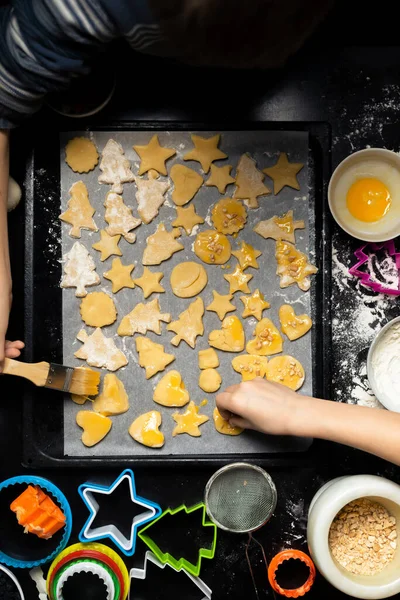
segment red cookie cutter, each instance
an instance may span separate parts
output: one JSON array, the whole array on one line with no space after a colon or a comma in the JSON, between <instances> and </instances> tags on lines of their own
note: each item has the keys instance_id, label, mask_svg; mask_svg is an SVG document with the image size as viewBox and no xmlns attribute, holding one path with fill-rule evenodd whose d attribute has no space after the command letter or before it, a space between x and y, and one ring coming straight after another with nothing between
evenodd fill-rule
<instances>
[{"instance_id":1,"label":"red cookie cutter","mask_svg":"<svg viewBox=\"0 0 400 600\"><path fill-rule=\"evenodd\" d=\"M306 594L311 588L314 582L316 574L316 569L314 563L308 555L301 551L293 549L289 549L281 552L274 556L269 565L268 572L268 579L271 586L274 591L288 598L297 598ZM276 582L276 574L279 567L283 562L290 559L299 560L305 563L309 569L309 576L303 585L296 589L284 589Z\"/></svg>"},{"instance_id":2,"label":"red cookie cutter","mask_svg":"<svg viewBox=\"0 0 400 600\"><path fill-rule=\"evenodd\" d=\"M394 240L390 240L382 243L369 243L364 245L355 251L354 254L359 261L354 266L349 269L350 274L359 278L361 283L362 284L372 289L376 292L396 296L400 296L400 253L396 252ZM395 265L399 272L399 289L386 288L385 285L380 282L371 281L370 273L360 270L360 267L368 261L369 256L364 250L368 247L374 252L385 248L390 256L394 258Z\"/></svg>"}]
</instances>

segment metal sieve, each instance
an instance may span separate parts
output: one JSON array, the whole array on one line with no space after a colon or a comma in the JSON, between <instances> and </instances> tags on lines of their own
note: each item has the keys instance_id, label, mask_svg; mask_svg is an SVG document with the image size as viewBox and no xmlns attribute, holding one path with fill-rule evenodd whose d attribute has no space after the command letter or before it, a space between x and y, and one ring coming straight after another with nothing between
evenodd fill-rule
<instances>
[{"instance_id":1,"label":"metal sieve","mask_svg":"<svg viewBox=\"0 0 400 600\"><path fill-rule=\"evenodd\" d=\"M237 533L249 533L263 526L271 517L275 509L277 501L277 494L275 485L269 474L260 467L246 463L233 463L218 470L209 480L205 489L205 504L207 513L210 519L220 528L227 531Z\"/></svg>"}]
</instances>

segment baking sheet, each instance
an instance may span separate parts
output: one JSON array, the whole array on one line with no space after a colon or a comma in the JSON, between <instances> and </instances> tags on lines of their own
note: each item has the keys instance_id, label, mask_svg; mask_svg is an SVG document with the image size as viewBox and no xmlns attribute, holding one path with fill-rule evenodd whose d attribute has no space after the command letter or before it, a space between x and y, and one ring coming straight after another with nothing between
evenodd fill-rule
<instances>
[{"instance_id":1,"label":"baking sheet","mask_svg":"<svg viewBox=\"0 0 400 600\"><path fill-rule=\"evenodd\" d=\"M75 423L76 413L83 408L67 400L64 405L64 453L69 456L168 456L250 454L303 451L309 446L311 440L261 435L253 432L246 432L236 437L224 436L216 432L212 419L216 395L204 393L198 386L198 351L207 347L207 333L221 327L217 314L206 311L204 317L205 336L198 338L194 351L183 340L177 349L169 344L174 332L167 332L164 323L161 336L147 333L152 340L164 345L166 351L175 354L176 360L167 369L176 369L180 371L193 400L198 403L205 397L209 403L201 410L211 421L201 426L202 436L198 438L182 435L172 438L171 434L175 424L171 415L177 410L155 405L152 398L154 388L166 371L146 381L143 369L138 365L134 337L120 338L116 333L120 320L139 302L143 302L143 291L137 287L133 290L125 289L113 296L118 312L118 320L114 325L103 329L105 336L114 336L117 346L126 353L130 364L116 373L124 383L130 398L130 408L127 413L114 417L112 430L101 443L92 448L85 448L80 441L81 430ZM232 242L232 250L244 240L263 252L258 261L261 268L246 270L254 276L249 284L252 291L259 287L272 307L263 314L279 326L278 311L281 304L288 303L294 306L296 313L310 312L310 292L304 293L294 286L281 291L276 273L275 241L261 238L251 230L257 222L293 208L295 218L304 220L307 228L296 231L296 245L301 251L309 252L309 219L308 200L308 136L307 132L223 131L220 148L228 155L228 159L215 163L236 165L241 155L246 151L256 158L259 170L275 164L279 151L287 151L292 162L302 162L305 166L299 174L300 192L285 187L277 196L260 197L260 209L248 211L247 225ZM64 148L68 139L88 132L68 132L60 135L61 203L64 211L69 197L68 191L73 183L81 179L88 187L90 200L96 211L94 218L99 229L105 228L103 203L110 186L98 184L99 168L88 174L76 174L64 163ZM150 269L164 272L163 285L167 292L159 295L161 311L171 313L173 321L194 299L181 299L174 296L170 288L169 275L174 266L185 260L201 262L191 250L196 236L183 234L179 240L184 246L184 250L175 254L171 259ZM157 218L135 230L138 238L133 246L121 238L122 262L136 264L133 277L142 275L141 259L147 236L155 232L158 223L164 222L169 230L176 214L170 188L166 195L166 201ZM77 366L85 363L74 358L74 352L82 345L75 338L82 325L79 312L80 299L75 297L75 289L64 289L63 294L63 363ZM160 410L163 417L162 429L166 440L163 449L151 449L134 442L128 433L128 427L137 416L152 409ZM111 137L121 143L136 175L140 163L132 148L133 144L147 144L154 132L144 131L122 132L96 132L89 134L100 151ZM306 380L301 391L305 394L312 394L312 357L311 332L293 343L284 338L284 352L300 359L306 371ZM189 131L158 132L160 144L177 149L177 154L168 164L168 171L174 163L183 163L200 173L200 163L183 161L182 157L192 146ZM221 196L216 188L203 186L193 200L197 213L207 220L199 229L211 228L211 209ZM207 270L209 281L201 296L206 307L212 300L212 289L227 295L230 286L222 276L233 270L211 265ZM218 352L221 364L219 370L223 380L222 387L239 382L242 377L231 368L231 359L238 354ZM99 233L83 231L81 241L90 251L100 275L110 269L113 257L102 263L98 252L91 250L91 245L99 239ZM124 184L124 199L136 216L135 183ZM62 255L69 251L75 241L68 234L70 226L62 224ZM254 318L243 321L247 341L251 338L256 322ZM88 291L103 290L111 294L111 282L102 278L101 284ZM239 316L244 308L237 292L233 300ZM234 188L233 184L226 189L226 196L232 195ZM198 132L207 138L216 132ZM233 258L227 263L233 268L237 261ZM271 188L273 182L266 177L265 183ZM85 328L90 334L93 329Z\"/></svg>"}]
</instances>

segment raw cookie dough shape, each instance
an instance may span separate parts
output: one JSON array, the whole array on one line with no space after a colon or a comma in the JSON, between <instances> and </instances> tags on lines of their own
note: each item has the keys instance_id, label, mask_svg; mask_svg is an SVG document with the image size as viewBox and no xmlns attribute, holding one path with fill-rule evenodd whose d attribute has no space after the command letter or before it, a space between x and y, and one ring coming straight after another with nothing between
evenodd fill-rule
<instances>
[{"instance_id":1,"label":"raw cookie dough shape","mask_svg":"<svg viewBox=\"0 0 400 600\"><path fill-rule=\"evenodd\" d=\"M216 352L213 348L207 348L209 349L200 350L198 354L198 361L199 369L203 370L204 369L217 368L220 364L218 356Z\"/></svg>"},{"instance_id":2,"label":"raw cookie dough shape","mask_svg":"<svg viewBox=\"0 0 400 600\"><path fill-rule=\"evenodd\" d=\"M132 336L136 333L145 334L150 330L158 335L161 335L161 321L169 323L171 319L171 315L168 313L161 313L160 310L159 300L157 298L145 304L141 303L136 304L132 311L123 318L117 330L118 335L123 336Z\"/></svg>"},{"instance_id":3,"label":"raw cookie dough shape","mask_svg":"<svg viewBox=\"0 0 400 600\"><path fill-rule=\"evenodd\" d=\"M139 354L139 365L145 369L146 379L149 379L159 372L164 370L169 364L175 360L175 355L165 353L163 345L156 343L149 339L144 337L138 337L136 340L136 349Z\"/></svg>"},{"instance_id":4,"label":"raw cookie dough shape","mask_svg":"<svg viewBox=\"0 0 400 600\"><path fill-rule=\"evenodd\" d=\"M167 325L167 330L172 331L177 334L171 339L171 345L178 346L183 339L191 348L195 347L197 337L204 334L203 318L204 312L204 304L201 298L198 298L190 304L188 308L179 315L178 320Z\"/></svg>"},{"instance_id":5,"label":"raw cookie dough shape","mask_svg":"<svg viewBox=\"0 0 400 600\"><path fill-rule=\"evenodd\" d=\"M213 368L207 368L209 369L202 370L199 376L198 386L205 392L208 393L214 393L221 387L222 379L219 373Z\"/></svg>"},{"instance_id":6,"label":"raw cookie dough shape","mask_svg":"<svg viewBox=\"0 0 400 600\"><path fill-rule=\"evenodd\" d=\"M104 378L103 390L102 391L93 402L93 410L105 416L112 416L122 414L128 411L129 407L129 398L126 392L123 382L114 374L107 374Z\"/></svg>"},{"instance_id":7,"label":"raw cookie dough shape","mask_svg":"<svg viewBox=\"0 0 400 600\"><path fill-rule=\"evenodd\" d=\"M69 167L75 172L82 173L86 173L94 169L98 163L99 157L95 144L87 138L83 137L77 137L68 141L65 148L65 160Z\"/></svg>"},{"instance_id":8,"label":"raw cookie dough shape","mask_svg":"<svg viewBox=\"0 0 400 600\"><path fill-rule=\"evenodd\" d=\"M101 329L97 328L90 336L82 329L75 337L84 344L79 350L74 353L74 357L85 360L91 366L101 368L105 368L111 371L115 371L128 364L128 360L123 352L117 348L113 339L104 336Z\"/></svg>"},{"instance_id":9,"label":"raw cookie dough shape","mask_svg":"<svg viewBox=\"0 0 400 600\"><path fill-rule=\"evenodd\" d=\"M241 291L245 293L250 293L250 290L247 284L253 277L253 275L244 273L240 266L236 266L235 270L230 274L224 275L224 279L230 284L230 293L233 294L238 291Z\"/></svg>"},{"instance_id":10,"label":"raw cookie dough shape","mask_svg":"<svg viewBox=\"0 0 400 600\"><path fill-rule=\"evenodd\" d=\"M305 376L304 368L298 360L291 356L287 355L283 355L278 357L275 357L269 361L267 369L266 377L268 381L272 381L286 386L295 391L301 388L304 382Z\"/></svg>"},{"instance_id":11,"label":"raw cookie dough shape","mask_svg":"<svg viewBox=\"0 0 400 600\"><path fill-rule=\"evenodd\" d=\"M152 169L148 174L148 179L138 177L134 178L137 186L136 199L138 206L138 213L144 223L148 224L158 215L160 207L165 203L165 194L170 187L169 181L157 181L158 173Z\"/></svg>"},{"instance_id":12,"label":"raw cookie dough shape","mask_svg":"<svg viewBox=\"0 0 400 600\"><path fill-rule=\"evenodd\" d=\"M76 415L76 424L83 429L81 440L84 445L88 447L92 447L101 441L109 432L112 426L112 423L111 419L96 412L81 410Z\"/></svg>"},{"instance_id":13,"label":"raw cookie dough shape","mask_svg":"<svg viewBox=\"0 0 400 600\"><path fill-rule=\"evenodd\" d=\"M270 303L264 300L264 295L257 288L251 296L241 296L240 299L243 302L244 310L241 317L245 318L250 316L254 316L259 322L261 320L263 311L266 309L270 308Z\"/></svg>"},{"instance_id":14,"label":"raw cookie dough shape","mask_svg":"<svg viewBox=\"0 0 400 600\"><path fill-rule=\"evenodd\" d=\"M192 203L189 207L185 208L181 207L176 207L177 215L176 219L172 223L173 227L183 227L187 235L191 235L193 228L197 225L204 223L204 219L198 215L195 210L195 207Z\"/></svg>"},{"instance_id":15,"label":"raw cookie dough shape","mask_svg":"<svg viewBox=\"0 0 400 600\"><path fill-rule=\"evenodd\" d=\"M180 373L176 370L172 370L165 374L159 382L154 390L153 399L158 404L168 407L183 407L189 402L190 398L189 393L186 388Z\"/></svg>"},{"instance_id":16,"label":"raw cookie dough shape","mask_svg":"<svg viewBox=\"0 0 400 600\"><path fill-rule=\"evenodd\" d=\"M217 231L226 235L231 235L241 230L245 225L247 218L247 212L245 207L240 200L229 198L223 198L215 204L212 210L212 221L214 226Z\"/></svg>"},{"instance_id":17,"label":"raw cookie dough shape","mask_svg":"<svg viewBox=\"0 0 400 600\"><path fill-rule=\"evenodd\" d=\"M71 400L76 404L80 405L84 405L86 402L91 400L91 398L87 396L83 396L74 394L71 394Z\"/></svg>"},{"instance_id":18,"label":"raw cookie dough shape","mask_svg":"<svg viewBox=\"0 0 400 600\"><path fill-rule=\"evenodd\" d=\"M167 175L166 161L176 154L176 150L172 148L167 148L160 145L157 134L155 134L147 145L134 145L133 148L140 157L141 161L138 173L140 176L150 170L154 170L163 175Z\"/></svg>"},{"instance_id":19,"label":"raw cookie dough shape","mask_svg":"<svg viewBox=\"0 0 400 600\"><path fill-rule=\"evenodd\" d=\"M305 229L305 224L303 220L295 221L293 219L293 210L290 210L281 217L275 216L267 220L261 221L254 226L254 231L266 239L270 238L278 240L288 241L295 244L295 229Z\"/></svg>"},{"instance_id":20,"label":"raw cookie dough shape","mask_svg":"<svg viewBox=\"0 0 400 600\"><path fill-rule=\"evenodd\" d=\"M251 267L258 269L259 267L257 260L257 258L261 256L262 253L246 242L242 241L240 249L236 251L232 251L232 255L236 257L243 272L246 268Z\"/></svg>"},{"instance_id":21,"label":"raw cookie dough shape","mask_svg":"<svg viewBox=\"0 0 400 600\"><path fill-rule=\"evenodd\" d=\"M242 377L242 381L249 381L254 379L257 377L263 377L266 375L268 362L268 358L264 356L252 355L247 354L234 357L232 361L232 366L236 372L240 373Z\"/></svg>"},{"instance_id":22,"label":"raw cookie dough shape","mask_svg":"<svg viewBox=\"0 0 400 600\"><path fill-rule=\"evenodd\" d=\"M291 163L288 161L287 154L281 151L277 163L272 167L263 169L263 173L269 176L274 182L274 195L276 195L286 186L290 187L296 190L301 190L296 176L305 165L302 163Z\"/></svg>"},{"instance_id":23,"label":"raw cookie dough shape","mask_svg":"<svg viewBox=\"0 0 400 600\"><path fill-rule=\"evenodd\" d=\"M122 196L119 195L112 191L107 194L104 204L106 208L104 219L108 224L108 226L105 231L111 236L122 235L128 243L133 243L136 239L136 234L131 231L141 225L142 221L132 215L132 209L125 205Z\"/></svg>"},{"instance_id":24,"label":"raw cookie dough shape","mask_svg":"<svg viewBox=\"0 0 400 600\"><path fill-rule=\"evenodd\" d=\"M289 340L293 341L298 339L307 333L312 328L312 319L306 314L296 315L293 308L289 305L282 305L279 310L279 316L282 332L287 336Z\"/></svg>"},{"instance_id":25,"label":"raw cookie dough shape","mask_svg":"<svg viewBox=\"0 0 400 600\"><path fill-rule=\"evenodd\" d=\"M99 328L113 324L117 318L117 312L114 301L109 295L104 292L92 292L82 299L80 309L81 318L87 326Z\"/></svg>"},{"instance_id":26,"label":"raw cookie dough shape","mask_svg":"<svg viewBox=\"0 0 400 600\"><path fill-rule=\"evenodd\" d=\"M208 179L205 183L206 186L216 186L220 194L224 194L227 186L230 184L235 182L235 178L230 175L232 169L232 165L225 165L221 167L211 164L211 173Z\"/></svg>"},{"instance_id":27,"label":"raw cookie dough shape","mask_svg":"<svg viewBox=\"0 0 400 600\"><path fill-rule=\"evenodd\" d=\"M73 227L69 230L69 235L74 238L81 238L81 229L85 229L93 231L98 231L98 228L92 217L95 213L95 209L91 206L86 185L81 180L72 185L69 191L70 197L68 201L67 210L61 214L59 218Z\"/></svg>"},{"instance_id":28,"label":"raw cookie dough shape","mask_svg":"<svg viewBox=\"0 0 400 600\"><path fill-rule=\"evenodd\" d=\"M171 169L170 176L174 186L171 197L176 206L182 206L188 203L192 199L203 184L203 178L200 174L186 166L179 164L175 164Z\"/></svg>"},{"instance_id":29,"label":"raw cookie dough shape","mask_svg":"<svg viewBox=\"0 0 400 600\"><path fill-rule=\"evenodd\" d=\"M165 439L163 433L159 429L162 423L162 417L160 412L153 410L139 416L133 421L129 428L129 433L134 440L141 444L151 448L160 448L164 445Z\"/></svg>"},{"instance_id":30,"label":"raw cookie dough shape","mask_svg":"<svg viewBox=\"0 0 400 600\"><path fill-rule=\"evenodd\" d=\"M183 249L185 247L176 240L181 234L179 229L173 229L170 233L166 229L164 223L160 223L157 227L156 232L147 238L147 244L143 254L142 265L157 265L164 261L169 259L173 254Z\"/></svg>"},{"instance_id":31,"label":"raw cookie dough shape","mask_svg":"<svg viewBox=\"0 0 400 600\"><path fill-rule=\"evenodd\" d=\"M215 135L210 138L205 138L191 133L191 138L195 148L184 155L183 159L186 161L191 160L199 162L204 173L208 173L212 162L216 160L227 158L227 155L218 148L220 138L220 134Z\"/></svg>"},{"instance_id":32,"label":"raw cookie dough shape","mask_svg":"<svg viewBox=\"0 0 400 600\"><path fill-rule=\"evenodd\" d=\"M242 324L239 318L235 316L228 316L223 321L220 330L215 330L210 332L208 340L210 346L228 352L239 352L243 351L245 344L245 336Z\"/></svg>"},{"instance_id":33,"label":"raw cookie dough shape","mask_svg":"<svg viewBox=\"0 0 400 600\"><path fill-rule=\"evenodd\" d=\"M264 175L256 168L256 161L251 158L248 154L243 154L240 159L237 167L236 184L236 189L234 193L234 198L243 199L245 204L250 208L258 208L259 204L257 198L271 193L271 190L263 183Z\"/></svg>"},{"instance_id":34,"label":"raw cookie dough shape","mask_svg":"<svg viewBox=\"0 0 400 600\"><path fill-rule=\"evenodd\" d=\"M213 230L206 230L199 233L196 237L194 248L194 252L201 260L207 264L213 264L220 265L226 263L229 259L231 255L231 246L229 240L225 235Z\"/></svg>"},{"instance_id":35,"label":"raw cookie dough shape","mask_svg":"<svg viewBox=\"0 0 400 600\"><path fill-rule=\"evenodd\" d=\"M318 272L316 267L308 262L308 257L294 246L288 242L280 241L276 241L276 251L275 255L277 260L277 267L276 274L280 276L280 287L285 288L297 282L298 287L303 291L308 291L310 287L310 281L309 276Z\"/></svg>"},{"instance_id":36,"label":"raw cookie dough shape","mask_svg":"<svg viewBox=\"0 0 400 600\"><path fill-rule=\"evenodd\" d=\"M258 322L254 331L253 335L255 339L248 342L246 346L246 351L250 354L262 356L268 356L282 352L283 344L283 340L278 330L269 318L264 318Z\"/></svg>"},{"instance_id":37,"label":"raw cookie dough shape","mask_svg":"<svg viewBox=\"0 0 400 600\"><path fill-rule=\"evenodd\" d=\"M200 437L201 433L199 426L210 420L208 416L199 414L200 406L196 406L191 400L184 413L174 413L172 416L174 420L177 424L172 433L173 437L180 434L186 433L194 437Z\"/></svg>"},{"instance_id":38,"label":"raw cookie dough shape","mask_svg":"<svg viewBox=\"0 0 400 600\"><path fill-rule=\"evenodd\" d=\"M123 189L122 183L134 182L135 177L130 167L130 161L125 157L123 148L119 143L112 139L109 139L102 152L101 162L99 167L102 172L98 178L98 183L112 185L112 191L122 195Z\"/></svg>"},{"instance_id":39,"label":"raw cookie dough shape","mask_svg":"<svg viewBox=\"0 0 400 600\"><path fill-rule=\"evenodd\" d=\"M143 292L145 299L153 293L162 293L166 290L161 286L160 282L164 275L162 272L152 272L145 266L141 277L133 280L135 284L141 288Z\"/></svg>"},{"instance_id":40,"label":"raw cookie dough shape","mask_svg":"<svg viewBox=\"0 0 400 600\"><path fill-rule=\"evenodd\" d=\"M170 282L173 293L178 297L183 298L190 298L200 293L207 284L208 279L206 271L202 265L198 263L190 261L183 262L175 266L171 273Z\"/></svg>"},{"instance_id":41,"label":"raw cookie dough shape","mask_svg":"<svg viewBox=\"0 0 400 600\"><path fill-rule=\"evenodd\" d=\"M213 290L213 302L206 307L206 310L211 311L216 313L221 321L223 320L228 312L236 311L236 306L229 301L233 298L233 294L224 295L220 295L217 291Z\"/></svg>"},{"instance_id":42,"label":"raw cookie dough shape","mask_svg":"<svg viewBox=\"0 0 400 600\"><path fill-rule=\"evenodd\" d=\"M122 256L122 252L118 246L121 236L121 235L110 236L105 230L100 230L100 240L91 246L91 247L101 253L101 261L103 262L113 255Z\"/></svg>"},{"instance_id":43,"label":"raw cookie dough shape","mask_svg":"<svg viewBox=\"0 0 400 600\"><path fill-rule=\"evenodd\" d=\"M76 291L75 295L78 297L85 297L87 294L86 286L94 286L100 284L100 277L95 271L95 263L84 245L79 242L75 242L72 248L65 256L66 263L64 267L65 274L62 279L61 288L66 288L75 287Z\"/></svg>"},{"instance_id":44,"label":"raw cookie dough shape","mask_svg":"<svg viewBox=\"0 0 400 600\"><path fill-rule=\"evenodd\" d=\"M241 434L243 431L243 429L239 427L235 427L230 424L229 421L225 420L221 415L217 407L215 407L213 413L213 417L215 428L220 434L235 436Z\"/></svg>"},{"instance_id":45,"label":"raw cookie dough shape","mask_svg":"<svg viewBox=\"0 0 400 600\"><path fill-rule=\"evenodd\" d=\"M127 265L123 265L120 258L115 258L112 262L112 268L108 271L103 274L104 278L112 282L112 292L115 294L124 288L132 289L136 286L132 279L131 274L135 267L134 264Z\"/></svg>"}]
</instances>

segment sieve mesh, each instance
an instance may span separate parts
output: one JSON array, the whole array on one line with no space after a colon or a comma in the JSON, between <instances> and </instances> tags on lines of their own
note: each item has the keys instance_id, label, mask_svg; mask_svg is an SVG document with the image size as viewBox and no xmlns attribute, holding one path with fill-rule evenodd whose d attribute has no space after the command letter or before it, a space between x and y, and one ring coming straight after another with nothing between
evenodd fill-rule
<instances>
[{"instance_id":1,"label":"sieve mesh","mask_svg":"<svg viewBox=\"0 0 400 600\"><path fill-rule=\"evenodd\" d=\"M223 529L233 532L242 533L253 531L267 522L271 516L276 506L277 495L275 486L270 476L262 469L256 466L244 463L234 463L217 471L209 481L206 487L205 498L206 509L209 517L215 524Z\"/></svg>"}]
</instances>

